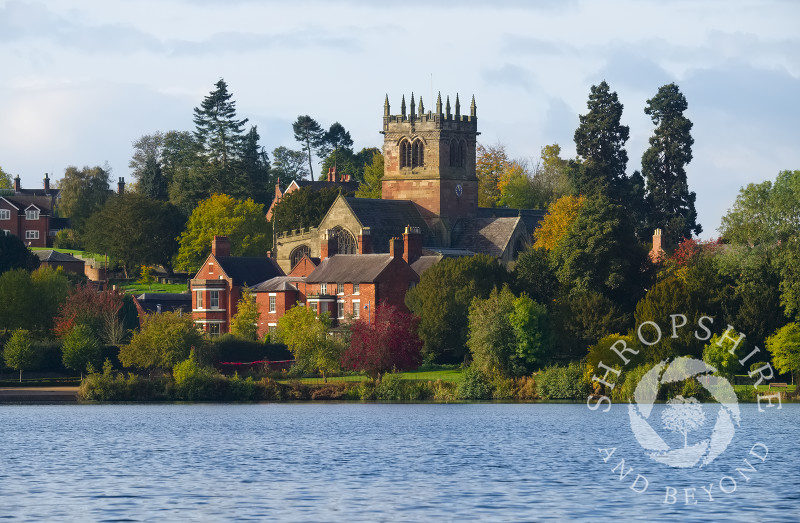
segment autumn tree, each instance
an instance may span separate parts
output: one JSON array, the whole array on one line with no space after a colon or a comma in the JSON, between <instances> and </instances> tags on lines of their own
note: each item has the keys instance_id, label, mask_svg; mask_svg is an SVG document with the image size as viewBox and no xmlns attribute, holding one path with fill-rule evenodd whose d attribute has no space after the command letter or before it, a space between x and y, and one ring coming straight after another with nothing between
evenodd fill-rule
<instances>
[{"instance_id":1,"label":"autumn tree","mask_svg":"<svg viewBox=\"0 0 800 523\"><path fill-rule=\"evenodd\" d=\"M277 329L277 334L281 342L285 344L294 356L296 366L306 372L320 372L325 382L327 374L339 370L343 347L340 341L328 335L330 324L328 313L324 313L318 317L312 310L302 306L297 306L288 310L284 316L279 319Z\"/></svg>"},{"instance_id":2,"label":"autumn tree","mask_svg":"<svg viewBox=\"0 0 800 523\"><path fill-rule=\"evenodd\" d=\"M126 332L125 324L122 312L124 307L125 295L120 291L112 289L107 289L100 291L89 285L80 285L73 288L61 306L54 320L54 333L63 339L78 325L83 325L91 329L93 336L110 345L118 345L124 339Z\"/></svg>"},{"instance_id":3,"label":"autumn tree","mask_svg":"<svg viewBox=\"0 0 800 523\"><path fill-rule=\"evenodd\" d=\"M529 209L541 207L542 200L534 184L533 176L526 162L522 162L517 160L513 160L508 163L507 169L499 181L500 195L496 205L503 207L519 209Z\"/></svg>"},{"instance_id":4,"label":"autumn tree","mask_svg":"<svg viewBox=\"0 0 800 523\"><path fill-rule=\"evenodd\" d=\"M656 126L653 136L649 140L650 146L642 156L642 173L646 180L647 189L646 204L648 229L663 228L663 235L668 245L677 245L683 238L689 238L702 232L702 228L697 222L697 212L695 208L696 193L689 191L685 167L692 159L692 147L694 140L690 133L693 123L683 115L688 106L686 99L676 84L672 83L661 87L653 98L648 100L644 112L649 115Z\"/></svg>"},{"instance_id":5,"label":"autumn tree","mask_svg":"<svg viewBox=\"0 0 800 523\"><path fill-rule=\"evenodd\" d=\"M112 198L86 221L84 239L86 248L94 252L105 253L122 262L126 275L138 265L161 265L168 271L172 271L172 258L178 249L177 237L183 231L185 219L178 209L170 203L152 199L140 194L126 194Z\"/></svg>"},{"instance_id":6,"label":"autumn tree","mask_svg":"<svg viewBox=\"0 0 800 523\"><path fill-rule=\"evenodd\" d=\"M509 276L505 268L496 258L486 255L444 259L423 273L418 285L406 293L405 303L411 311L420 317L419 334L424 343L423 356L426 361L441 363L461 362L467 354L466 347L468 328L468 311L473 298L486 298L494 288L500 287L507 282Z\"/></svg>"},{"instance_id":7,"label":"autumn tree","mask_svg":"<svg viewBox=\"0 0 800 523\"><path fill-rule=\"evenodd\" d=\"M308 163L308 170L312 182L314 180L312 158L312 151L315 151L322 144L325 132L318 122L308 115L300 115L292 125L295 139L302 144L306 154Z\"/></svg>"},{"instance_id":8,"label":"autumn tree","mask_svg":"<svg viewBox=\"0 0 800 523\"><path fill-rule=\"evenodd\" d=\"M200 347L204 342L202 335L196 327L190 315L182 315L177 312L166 312L154 314L148 314L144 319L140 330L134 334L129 344L120 347L119 358L123 365L143 369L171 369L178 363L185 360L189 357L192 348Z\"/></svg>"},{"instance_id":9,"label":"autumn tree","mask_svg":"<svg viewBox=\"0 0 800 523\"><path fill-rule=\"evenodd\" d=\"M566 195L553 202L548 208L548 212L544 217L541 224L534 233L535 242L533 247L537 248L552 251L566 234L577 217L585 202L585 197L579 196Z\"/></svg>"},{"instance_id":10,"label":"autumn tree","mask_svg":"<svg viewBox=\"0 0 800 523\"><path fill-rule=\"evenodd\" d=\"M364 167L364 171L363 180L360 184L355 196L361 198L371 198L380 199L382 195L382 181L384 174L384 157L379 151L373 154L370 164Z\"/></svg>"},{"instance_id":11,"label":"autumn tree","mask_svg":"<svg viewBox=\"0 0 800 523\"><path fill-rule=\"evenodd\" d=\"M478 180L478 203L479 207L495 207L501 196L500 182L507 171L509 167L509 159L504 145L499 143L487 146L479 143L477 147L476 173Z\"/></svg>"},{"instance_id":12,"label":"autumn tree","mask_svg":"<svg viewBox=\"0 0 800 523\"><path fill-rule=\"evenodd\" d=\"M0 189L13 189L13 181L11 175L3 170L0 166Z\"/></svg>"},{"instance_id":13,"label":"autumn tree","mask_svg":"<svg viewBox=\"0 0 800 523\"><path fill-rule=\"evenodd\" d=\"M104 205L109 196L109 179L111 171L109 167L84 167L80 169L70 165L65 171L64 177L59 181L60 195L59 211L63 216L71 219L71 227L82 234L84 224L89 217Z\"/></svg>"},{"instance_id":14,"label":"autumn tree","mask_svg":"<svg viewBox=\"0 0 800 523\"><path fill-rule=\"evenodd\" d=\"M231 320L231 324L230 331L233 335L243 339L254 341L258 340L258 326L260 319L260 314L255 296L249 287L245 286L242 290L242 294L237 306L237 313Z\"/></svg>"},{"instance_id":15,"label":"autumn tree","mask_svg":"<svg viewBox=\"0 0 800 523\"><path fill-rule=\"evenodd\" d=\"M200 202L191 215L184 230L179 239L179 248L176 260L176 268L190 272L196 272L211 252L211 244L214 236L228 236L231 242L232 256L264 256L271 244L271 235L264 214L263 206L250 199L244 200L237 200L225 194L216 194Z\"/></svg>"},{"instance_id":16,"label":"autumn tree","mask_svg":"<svg viewBox=\"0 0 800 523\"><path fill-rule=\"evenodd\" d=\"M342 364L344 368L364 371L373 378L378 378L386 372L411 370L417 368L422 361L421 350L423 343L417 334L419 319L414 315L387 304L381 304L375 309L372 322L363 317L352 324L351 329L350 344L342 356Z\"/></svg>"},{"instance_id":17,"label":"autumn tree","mask_svg":"<svg viewBox=\"0 0 800 523\"><path fill-rule=\"evenodd\" d=\"M3 355L4 361L6 366L19 371L19 381L22 382L23 371L34 369L38 365L40 357L39 353L31 343L31 335L30 331L22 329L16 329L6 343L4 348Z\"/></svg>"}]
</instances>

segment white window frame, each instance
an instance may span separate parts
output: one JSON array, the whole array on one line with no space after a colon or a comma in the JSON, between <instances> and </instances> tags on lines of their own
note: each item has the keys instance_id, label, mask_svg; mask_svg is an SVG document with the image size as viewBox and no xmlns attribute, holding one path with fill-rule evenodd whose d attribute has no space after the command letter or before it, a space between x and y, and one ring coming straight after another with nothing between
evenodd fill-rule
<instances>
[{"instance_id":1,"label":"white window frame","mask_svg":"<svg viewBox=\"0 0 800 523\"><path fill-rule=\"evenodd\" d=\"M25 239L28 240L38 240L39 238L39 231L37 230L26 230L25 233Z\"/></svg>"},{"instance_id":2,"label":"white window frame","mask_svg":"<svg viewBox=\"0 0 800 523\"><path fill-rule=\"evenodd\" d=\"M353 300L352 303L352 314L353 319L359 319L360 317L360 300Z\"/></svg>"},{"instance_id":3,"label":"white window frame","mask_svg":"<svg viewBox=\"0 0 800 523\"><path fill-rule=\"evenodd\" d=\"M337 283L337 294L339 295L343 295L344 293L344 283Z\"/></svg>"},{"instance_id":4,"label":"white window frame","mask_svg":"<svg viewBox=\"0 0 800 523\"><path fill-rule=\"evenodd\" d=\"M353 283L353 294L356 295L360 294L360 284L358 283Z\"/></svg>"},{"instance_id":5,"label":"white window frame","mask_svg":"<svg viewBox=\"0 0 800 523\"><path fill-rule=\"evenodd\" d=\"M220 308L219 304L220 300L220 290L209 290L209 309L215 310Z\"/></svg>"},{"instance_id":6,"label":"white window frame","mask_svg":"<svg viewBox=\"0 0 800 523\"><path fill-rule=\"evenodd\" d=\"M275 334L277 331L277 323L269 323L268 326L268 332L271 334Z\"/></svg>"},{"instance_id":7,"label":"white window frame","mask_svg":"<svg viewBox=\"0 0 800 523\"><path fill-rule=\"evenodd\" d=\"M270 294L269 295L269 313L275 313L276 311L276 300L277 302L276 294L272 293Z\"/></svg>"},{"instance_id":8,"label":"white window frame","mask_svg":"<svg viewBox=\"0 0 800 523\"><path fill-rule=\"evenodd\" d=\"M319 303L315 301L311 302L309 302L310 309L313 311L315 315L319 315Z\"/></svg>"},{"instance_id":9,"label":"white window frame","mask_svg":"<svg viewBox=\"0 0 800 523\"><path fill-rule=\"evenodd\" d=\"M197 293L196 305L196 309L198 310L202 310L203 308L203 291L199 290L195 292Z\"/></svg>"},{"instance_id":10,"label":"white window frame","mask_svg":"<svg viewBox=\"0 0 800 523\"><path fill-rule=\"evenodd\" d=\"M40 211L37 209L26 209L26 220L35 221L39 219Z\"/></svg>"},{"instance_id":11,"label":"white window frame","mask_svg":"<svg viewBox=\"0 0 800 523\"><path fill-rule=\"evenodd\" d=\"M321 283L320 286L320 295L324 295L327 294L327 283Z\"/></svg>"},{"instance_id":12,"label":"white window frame","mask_svg":"<svg viewBox=\"0 0 800 523\"><path fill-rule=\"evenodd\" d=\"M0 209L0 220L10 220L11 218L11 211L7 209Z\"/></svg>"},{"instance_id":13,"label":"white window frame","mask_svg":"<svg viewBox=\"0 0 800 523\"><path fill-rule=\"evenodd\" d=\"M343 300L337 300L337 319L344 319L345 315L344 311L345 309L345 301Z\"/></svg>"}]
</instances>

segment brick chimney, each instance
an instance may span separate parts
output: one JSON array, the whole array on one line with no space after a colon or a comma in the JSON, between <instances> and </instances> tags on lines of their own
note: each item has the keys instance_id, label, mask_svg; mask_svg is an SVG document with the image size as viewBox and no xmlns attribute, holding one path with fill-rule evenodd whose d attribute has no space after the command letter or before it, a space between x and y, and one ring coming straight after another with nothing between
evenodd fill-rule
<instances>
[{"instance_id":1,"label":"brick chimney","mask_svg":"<svg viewBox=\"0 0 800 523\"><path fill-rule=\"evenodd\" d=\"M371 229L367 227L362 228L358 237L358 254L372 254L372 246Z\"/></svg>"},{"instance_id":2,"label":"brick chimney","mask_svg":"<svg viewBox=\"0 0 800 523\"><path fill-rule=\"evenodd\" d=\"M230 239L226 236L214 236L212 243L212 254L217 257L225 257L230 256Z\"/></svg>"},{"instance_id":3,"label":"brick chimney","mask_svg":"<svg viewBox=\"0 0 800 523\"><path fill-rule=\"evenodd\" d=\"M402 257L403 253L403 239L399 237L394 237L390 239L389 248L389 253L391 257L396 258Z\"/></svg>"},{"instance_id":4,"label":"brick chimney","mask_svg":"<svg viewBox=\"0 0 800 523\"><path fill-rule=\"evenodd\" d=\"M121 196L124 194L125 188L125 184L124 177L119 177L118 181L117 190L117 194Z\"/></svg>"},{"instance_id":5,"label":"brick chimney","mask_svg":"<svg viewBox=\"0 0 800 523\"><path fill-rule=\"evenodd\" d=\"M327 181L330 182L336 182L336 168L337 167L333 166L329 168L327 175Z\"/></svg>"},{"instance_id":6,"label":"brick chimney","mask_svg":"<svg viewBox=\"0 0 800 523\"><path fill-rule=\"evenodd\" d=\"M655 229L653 236L652 248L649 254L652 262L655 263L659 262L663 257L665 253L662 246L662 229Z\"/></svg>"},{"instance_id":7,"label":"brick chimney","mask_svg":"<svg viewBox=\"0 0 800 523\"><path fill-rule=\"evenodd\" d=\"M321 260L325 259L336 254L338 249L338 243L335 235L331 229L327 229L324 233L321 243Z\"/></svg>"},{"instance_id":8,"label":"brick chimney","mask_svg":"<svg viewBox=\"0 0 800 523\"><path fill-rule=\"evenodd\" d=\"M420 228L418 227L407 226L403 234L404 246L403 258L409 265L421 257L422 249L422 236Z\"/></svg>"},{"instance_id":9,"label":"brick chimney","mask_svg":"<svg viewBox=\"0 0 800 523\"><path fill-rule=\"evenodd\" d=\"M19 175L16 175L14 179L14 189L17 193L21 192L21 180Z\"/></svg>"},{"instance_id":10,"label":"brick chimney","mask_svg":"<svg viewBox=\"0 0 800 523\"><path fill-rule=\"evenodd\" d=\"M341 181L344 182L350 182L350 174L343 174L341 177Z\"/></svg>"},{"instance_id":11,"label":"brick chimney","mask_svg":"<svg viewBox=\"0 0 800 523\"><path fill-rule=\"evenodd\" d=\"M46 194L50 192L50 181L48 173L45 173L44 182L44 190Z\"/></svg>"}]
</instances>

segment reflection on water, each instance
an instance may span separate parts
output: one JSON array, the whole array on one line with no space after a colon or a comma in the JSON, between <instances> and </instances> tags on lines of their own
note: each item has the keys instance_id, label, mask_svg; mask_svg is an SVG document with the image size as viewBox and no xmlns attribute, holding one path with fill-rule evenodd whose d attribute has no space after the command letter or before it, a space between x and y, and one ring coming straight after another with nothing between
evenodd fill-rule
<instances>
[{"instance_id":1,"label":"reflection on water","mask_svg":"<svg viewBox=\"0 0 800 523\"><path fill-rule=\"evenodd\" d=\"M649 459L632 435L626 405L614 405L609 413L591 412L583 405L513 404L340 404L36 406L0 406L0 516L52 521L147 520L282 520L301 521L356 520L596 520L609 518L735 521L797 520L800 509L800 484L798 480L800 405L786 405L765 415L753 405L742 405L742 422L727 452L703 469L672 469ZM736 471L756 441L770 448L766 461L755 460L748 482ZM731 495L720 492L720 477L735 476L738 488ZM664 504L668 488L675 488L675 504ZM638 474L647 479L648 489L639 495L643 482L633 485ZM712 502L702 487L711 490Z\"/></svg>"}]
</instances>

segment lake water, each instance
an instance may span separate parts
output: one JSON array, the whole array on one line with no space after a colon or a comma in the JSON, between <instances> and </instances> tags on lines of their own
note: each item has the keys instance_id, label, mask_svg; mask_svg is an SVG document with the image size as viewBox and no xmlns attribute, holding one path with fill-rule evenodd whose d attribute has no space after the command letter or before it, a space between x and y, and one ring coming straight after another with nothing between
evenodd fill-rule
<instances>
[{"instance_id":1,"label":"lake water","mask_svg":"<svg viewBox=\"0 0 800 523\"><path fill-rule=\"evenodd\" d=\"M140 405L0 406L0 517L37 521L219 521L234 520L343 521L581 520L622 519L627 520L800 521L800 404L784 404L782 409L759 413L755 405L742 405L742 423L727 451L704 469L672 469L649 459L632 437L626 405L614 405L609 413L592 412L583 404L406 404L301 403L245 405ZM765 460L750 458L756 471L748 473L748 482L736 471L756 441L770 449ZM725 475L736 479L736 491L721 494L719 482ZM634 470L621 479L613 469L622 458ZM606 463L597 448L617 448ZM676 488L675 504L664 504L669 487ZM644 480L633 486L637 473L646 478L649 488L639 495ZM698 503L687 506L685 488L696 488L688 499ZM711 484L712 502L700 487ZM730 491L732 484L724 479L721 486Z\"/></svg>"}]
</instances>

